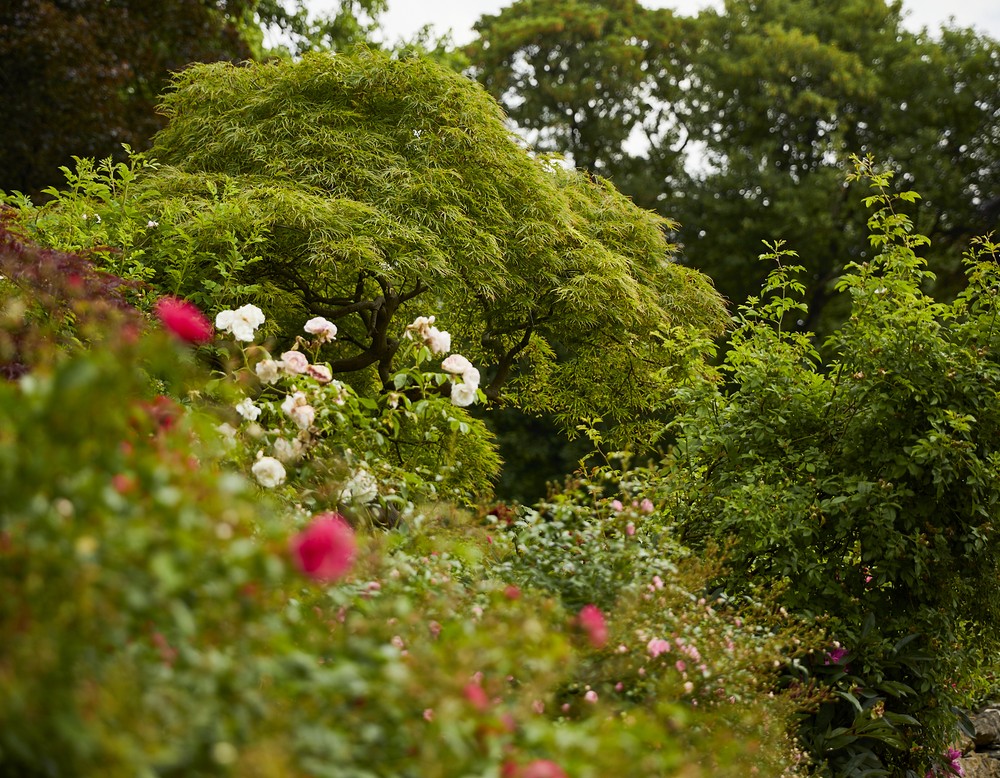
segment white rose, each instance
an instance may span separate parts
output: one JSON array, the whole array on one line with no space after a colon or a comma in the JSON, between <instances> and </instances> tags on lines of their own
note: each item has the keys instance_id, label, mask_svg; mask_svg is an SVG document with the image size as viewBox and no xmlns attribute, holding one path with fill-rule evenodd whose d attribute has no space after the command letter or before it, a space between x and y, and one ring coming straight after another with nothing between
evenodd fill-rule
<instances>
[{"instance_id":1,"label":"white rose","mask_svg":"<svg viewBox=\"0 0 1000 778\"><path fill-rule=\"evenodd\" d=\"M271 359L265 359L258 363L255 368L257 376L263 383L267 384L274 383L279 377L282 363Z\"/></svg>"},{"instance_id":2,"label":"white rose","mask_svg":"<svg viewBox=\"0 0 1000 778\"><path fill-rule=\"evenodd\" d=\"M435 320L434 316L427 317L421 316L415 319L411 324L407 326L405 336L412 339L412 333L416 332L422 340L426 340L428 331Z\"/></svg>"},{"instance_id":3,"label":"white rose","mask_svg":"<svg viewBox=\"0 0 1000 778\"><path fill-rule=\"evenodd\" d=\"M433 354L445 354L450 350L451 344L451 337L449 332L439 330L433 326L428 328L425 338L425 343L429 348Z\"/></svg>"},{"instance_id":4,"label":"white rose","mask_svg":"<svg viewBox=\"0 0 1000 778\"><path fill-rule=\"evenodd\" d=\"M467 385L471 385L475 388L478 388L480 381L480 373L478 369L470 365L470 367L462 373L463 382Z\"/></svg>"},{"instance_id":5,"label":"white rose","mask_svg":"<svg viewBox=\"0 0 1000 778\"><path fill-rule=\"evenodd\" d=\"M261 409L254 405L254 404L250 398L245 398L235 406L236 411L245 419L249 421L254 421L261 415Z\"/></svg>"},{"instance_id":6,"label":"white rose","mask_svg":"<svg viewBox=\"0 0 1000 778\"><path fill-rule=\"evenodd\" d=\"M460 407L466 407L474 403L477 398L477 386L469 384L463 383L452 385L450 399L453 404Z\"/></svg>"},{"instance_id":7,"label":"white rose","mask_svg":"<svg viewBox=\"0 0 1000 778\"><path fill-rule=\"evenodd\" d=\"M237 340L248 342L253 341L255 331L265 320L263 313L258 307L251 304L247 304L234 311L229 329Z\"/></svg>"},{"instance_id":8,"label":"white rose","mask_svg":"<svg viewBox=\"0 0 1000 778\"><path fill-rule=\"evenodd\" d=\"M310 366L307 357L299 351L287 351L280 356L286 371L293 374L301 374L306 372Z\"/></svg>"},{"instance_id":9,"label":"white rose","mask_svg":"<svg viewBox=\"0 0 1000 778\"><path fill-rule=\"evenodd\" d=\"M341 490L340 501L347 503L352 502L367 503L374 499L378 493L377 483L372 475L364 468L359 468L351 477Z\"/></svg>"},{"instance_id":10,"label":"white rose","mask_svg":"<svg viewBox=\"0 0 1000 778\"><path fill-rule=\"evenodd\" d=\"M325 342L334 340L338 331L337 326L322 317L315 317L307 321L304 327L304 331L317 336L320 342Z\"/></svg>"},{"instance_id":11,"label":"white rose","mask_svg":"<svg viewBox=\"0 0 1000 778\"><path fill-rule=\"evenodd\" d=\"M218 313L215 320L215 325L217 329L226 332L230 332L234 315L234 311L230 310L225 310Z\"/></svg>"},{"instance_id":12,"label":"white rose","mask_svg":"<svg viewBox=\"0 0 1000 778\"><path fill-rule=\"evenodd\" d=\"M260 456L252 467L252 472L260 484L266 488L273 488L281 484L285 480L286 472L284 467L281 462L274 458L265 456Z\"/></svg>"},{"instance_id":13,"label":"white rose","mask_svg":"<svg viewBox=\"0 0 1000 778\"><path fill-rule=\"evenodd\" d=\"M443 360L441 364L442 370L457 375L461 375L473 367L470 361L460 354L452 354Z\"/></svg>"},{"instance_id":14,"label":"white rose","mask_svg":"<svg viewBox=\"0 0 1000 778\"><path fill-rule=\"evenodd\" d=\"M302 443L297 438L290 441L283 438L275 440L274 447L275 456L281 461L287 463L291 463L296 461L301 457L303 449Z\"/></svg>"}]
</instances>

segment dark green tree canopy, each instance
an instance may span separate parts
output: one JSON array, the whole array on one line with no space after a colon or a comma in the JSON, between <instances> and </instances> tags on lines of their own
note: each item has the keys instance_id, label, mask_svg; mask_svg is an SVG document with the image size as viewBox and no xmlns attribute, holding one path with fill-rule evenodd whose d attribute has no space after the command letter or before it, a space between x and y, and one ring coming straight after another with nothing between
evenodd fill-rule
<instances>
[{"instance_id":1,"label":"dark green tree canopy","mask_svg":"<svg viewBox=\"0 0 1000 778\"><path fill-rule=\"evenodd\" d=\"M718 332L726 316L720 299L704 276L672 262L665 219L635 206L608 183L529 154L506 126L499 106L477 83L428 60L367 52L354 55L307 55L295 63L193 66L180 75L162 104L169 121L150 151L158 166L145 169L134 187L142 206L140 232L149 214L173 236L143 248L142 261L155 269L159 287L192 298L211 311L254 301L275 321L275 332L297 333L306 319L319 314L335 321L342 332L328 354L337 372L366 371L375 386L386 387L405 326L419 315L436 315L453 336L453 347L481 367L486 395L499 399L502 386L523 409L552 409L570 426L586 415L602 415L609 423L634 421L665 388L664 368L671 363L669 332L675 327L694 332Z\"/></svg>"},{"instance_id":2,"label":"dark green tree canopy","mask_svg":"<svg viewBox=\"0 0 1000 778\"><path fill-rule=\"evenodd\" d=\"M72 156L104 158L110 154L123 159L122 143L143 150L164 123L155 107L172 74L194 62L235 61L265 57L264 33L269 30L291 50L319 47L341 48L368 39L385 0L344 0L328 18L311 18L300 0L83 0L8 0L0 5L0 99L10 108L0 128L0 189L21 191L37 196L45 187L62 183L59 167L72 164Z\"/></svg>"},{"instance_id":3,"label":"dark green tree canopy","mask_svg":"<svg viewBox=\"0 0 1000 778\"><path fill-rule=\"evenodd\" d=\"M844 264L868 255L865 221L846 206L856 196L845 187L843 200L833 202L819 194L841 184L851 154L873 152L902 170L927 199L916 226L933 240L929 258L945 284L961 283L961 246L968 237L996 228L1000 206L1000 45L970 30L945 29L936 37L902 28L903 4L858 0L830 4L809 0L728 0L722 11L707 10L689 19L647 9L633 0L519 0L499 14L479 21L479 40L468 49L477 76L524 128L537 132L540 147L569 154L579 164L607 176L638 202L679 221L684 261L711 274L725 294L738 302L759 288L761 271L753 259L762 239L786 238L799 248L813 298L809 318L819 314Z\"/></svg>"}]
</instances>

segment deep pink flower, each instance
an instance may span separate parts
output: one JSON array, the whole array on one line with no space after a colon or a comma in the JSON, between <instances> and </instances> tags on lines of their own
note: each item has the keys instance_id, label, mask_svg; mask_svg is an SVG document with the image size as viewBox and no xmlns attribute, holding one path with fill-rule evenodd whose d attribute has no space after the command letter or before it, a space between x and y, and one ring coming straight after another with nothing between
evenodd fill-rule
<instances>
[{"instance_id":1,"label":"deep pink flower","mask_svg":"<svg viewBox=\"0 0 1000 778\"><path fill-rule=\"evenodd\" d=\"M318 580L330 580L342 577L353 563L356 547L354 531L339 513L326 513L317 516L307 528L292 539L290 544L293 557L304 574Z\"/></svg>"},{"instance_id":2,"label":"deep pink flower","mask_svg":"<svg viewBox=\"0 0 1000 778\"><path fill-rule=\"evenodd\" d=\"M566 774L559 765L549 760L534 760L523 767L518 774L520 778L567 778Z\"/></svg>"},{"instance_id":3,"label":"deep pink flower","mask_svg":"<svg viewBox=\"0 0 1000 778\"><path fill-rule=\"evenodd\" d=\"M831 664L836 665L840 664L842 659L847 655L848 651L844 648L838 647L827 653L825 664L829 665Z\"/></svg>"},{"instance_id":4,"label":"deep pink flower","mask_svg":"<svg viewBox=\"0 0 1000 778\"><path fill-rule=\"evenodd\" d=\"M490 702L485 690L477 682L472 681L465 686L463 692L467 700L478 710L483 711L489 708Z\"/></svg>"},{"instance_id":5,"label":"deep pink flower","mask_svg":"<svg viewBox=\"0 0 1000 778\"><path fill-rule=\"evenodd\" d=\"M176 336L186 342L196 344L208 342L214 337L214 329L212 323L202 313L198 308L188 301L169 296L160 298L154 306L154 312L166 328Z\"/></svg>"},{"instance_id":6,"label":"deep pink flower","mask_svg":"<svg viewBox=\"0 0 1000 778\"><path fill-rule=\"evenodd\" d=\"M582 629L587 632L591 644L596 648L600 648L604 646L608 639L608 630L605 619L599 608L592 604L588 604L583 607L578 615L577 620Z\"/></svg>"}]
</instances>

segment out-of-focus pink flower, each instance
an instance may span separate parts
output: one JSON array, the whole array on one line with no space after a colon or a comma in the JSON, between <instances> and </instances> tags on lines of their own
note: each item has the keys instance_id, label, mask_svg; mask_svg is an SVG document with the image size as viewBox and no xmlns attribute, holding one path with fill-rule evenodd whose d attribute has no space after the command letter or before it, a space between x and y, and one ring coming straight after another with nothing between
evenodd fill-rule
<instances>
[{"instance_id":1,"label":"out-of-focus pink flower","mask_svg":"<svg viewBox=\"0 0 1000 778\"><path fill-rule=\"evenodd\" d=\"M598 694L593 690L588 690L583 697L585 701L592 704L596 704L598 700Z\"/></svg>"},{"instance_id":2,"label":"out-of-focus pink flower","mask_svg":"<svg viewBox=\"0 0 1000 778\"><path fill-rule=\"evenodd\" d=\"M654 506L651 500L645 497L640 504L640 510L645 513L652 513L654 510Z\"/></svg>"},{"instance_id":3,"label":"out-of-focus pink flower","mask_svg":"<svg viewBox=\"0 0 1000 778\"><path fill-rule=\"evenodd\" d=\"M625 528L625 532L627 536L634 536L636 530L635 525L630 521Z\"/></svg>"},{"instance_id":4,"label":"out-of-focus pink flower","mask_svg":"<svg viewBox=\"0 0 1000 778\"><path fill-rule=\"evenodd\" d=\"M577 619L579 624L586 633L593 647L600 648L604 646L608 639L608 630L605 618L599 608L592 604L588 604L583 607L579 613Z\"/></svg>"},{"instance_id":5,"label":"out-of-focus pink flower","mask_svg":"<svg viewBox=\"0 0 1000 778\"><path fill-rule=\"evenodd\" d=\"M521 590L517 586L513 585L508 585L504 590L505 597L511 600L515 600L520 598L521 594Z\"/></svg>"},{"instance_id":6,"label":"out-of-focus pink flower","mask_svg":"<svg viewBox=\"0 0 1000 778\"><path fill-rule=\"evenodd\" d=\"M320 383L329 383L332 379L332 374L330 368L325 365L310 364L307 368L307 374Z\"/></svg>"},{"instance_id":7,"label":"out-of-focus pink flower","mask_svg":"<svg viewBox=\"0 0 1000 778\"><path fill-rule=\"evenodd\" d=\"M522 767L520 771L517 775L521 778L567 778L566 774L559 765L549 760L535 760Z\"/></svg>"},{"instance_id":8,"label":"out-of-focus pink flower","mask_svg":"<svg viewBox=\"0 0 1000 778\"><path fill-rule=\"evenodd\" d=\"M212 323L198 308L188 301L173 297L163 297L158 300L154 307L155 313L166 329L185 342L196 344L208 342L214 337L214 329Z\"/></svg>"},{"instance_id":9,"label":"out-of-focus pink flower","mask_svg":"<svg viewBox=\"0 0 1000 778\"><path fill-rule=\"evenodd\" d=\"M621 501L617 499L611 501L610 506L613 510L617 512L621 512L624 508L624 507Z\"/></svg>"},{"instance_id":10,"label":"out-of-focus pink flower","mask_svg":"<svg viewBox=\"0 0 1000 778\"><path fill-rule=\"evenodd\" d=\"M489 708L490 704L489 698L485 691L480 684L473 681L465 686L463 692L466 698L477 710L484 711Z\"/></svg>"},{"instance_id":11,"label":"out-of-focus pink flower","mask_svg":"<svg viewBox=\"0 0 1000 778\"><path fill-rule=\"evenodd\" d=\"M342 577L352 565L356 550L356 542L354 531L339 513L325 513L316 517L306 530L292 538L290 544L294 559L304 574L318 580L330 580Z\"/></svg>"},{"instance_id":12,"label":"out-of-focus pink flower","mask_svg":"<svg viewBox=\"0 0 1000 778\"><path fill-rule=\"evenodd\" d=\"M667 640L659 638L652 638L647 645L647 650L652 657L656 657L671 650L670 644Z\"/></svg>"}]
</instances>

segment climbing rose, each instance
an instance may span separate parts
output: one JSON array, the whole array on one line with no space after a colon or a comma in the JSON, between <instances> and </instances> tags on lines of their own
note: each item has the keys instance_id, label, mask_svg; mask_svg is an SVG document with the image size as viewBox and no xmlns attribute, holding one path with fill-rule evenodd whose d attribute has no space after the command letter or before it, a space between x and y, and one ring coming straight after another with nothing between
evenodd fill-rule
<instances>
[{"instance_id":1,"label":"climbing rose","mask_svg":"<svg viewBox=\"0 0 1000 778\"><path fill-rule=\"evenodd\" d=\"M306 575L317 580L331 580L343 577L353 563L356 547L354 531L339 513L325 513L316 517L306 529L291 539L290 544L292 555L300 569Z\"/></svg>"},{"instance_id":2,"label":"climbing rose","mask_svg":"<svg viewBox=\"0 0 1000 778\"><path fill-rule=\"evenodd\" d=\"M315 317L307 321L304 327L304 331L310 334L316 335L321 343L334 340L338 331L337 326L322 317Z\"/></svg>"},{"instance_id":3,"label":"climbing rose","mask_svg":"<svg viewBox=\"0 0 1000 778\"><path fill-rule=\"evenodd\" d=\"M606 644L608 637L608 631L605 619L599 608L592 604L588 604L583 607L579 613L577 619L579 624L587 634L592 645L596 648L601 648Z\"/></svg>"},{"instance_id":4,"label":"climbing rose","mask_svg":"<svg viewBox=\"0 0 1000 778\"><path fill-rule=\"evenodd\" d=\"M323 365L309 364L307 371L309 376L310 376L320 383L329 383L332 379L332 373L329 367Z\"/></svg>"},{"instance_id":5,"label":"climbing rose","mask_svg":"<svg viewBox=\"0 0 1000 778\"><path fill-rule=\"evenodd\" d=\"M183 341L195 344L208 342L213 338L213 331L211 323L196 306L189 302L175 297L163 297L158 300L154 307L156 315L168 330Z\"/></svg>"},{"instance_id":6,"label":"climbing rose","mask_svg":"<svg viewBox=\"0 0 1000 778\"><path fill-rule=\"evenodd\" d=\"M254 405L253 401L249 398L245 398L235 406L235 410L245 419L249 421L254 421L261 415L261 409Z\"/></svg>"},{"instance_id":7,"label":"climbing rose","mask_svg":"<svg viewBox=\"0 0 1000 778\"><path fill-rule=\"evenodd\" d=\"M670 643L664 639L658 638L652 638L647 645L647 649L650 655L654 658L663 653L669 652L671 649Z\"/></svg>"}]
</instances>

